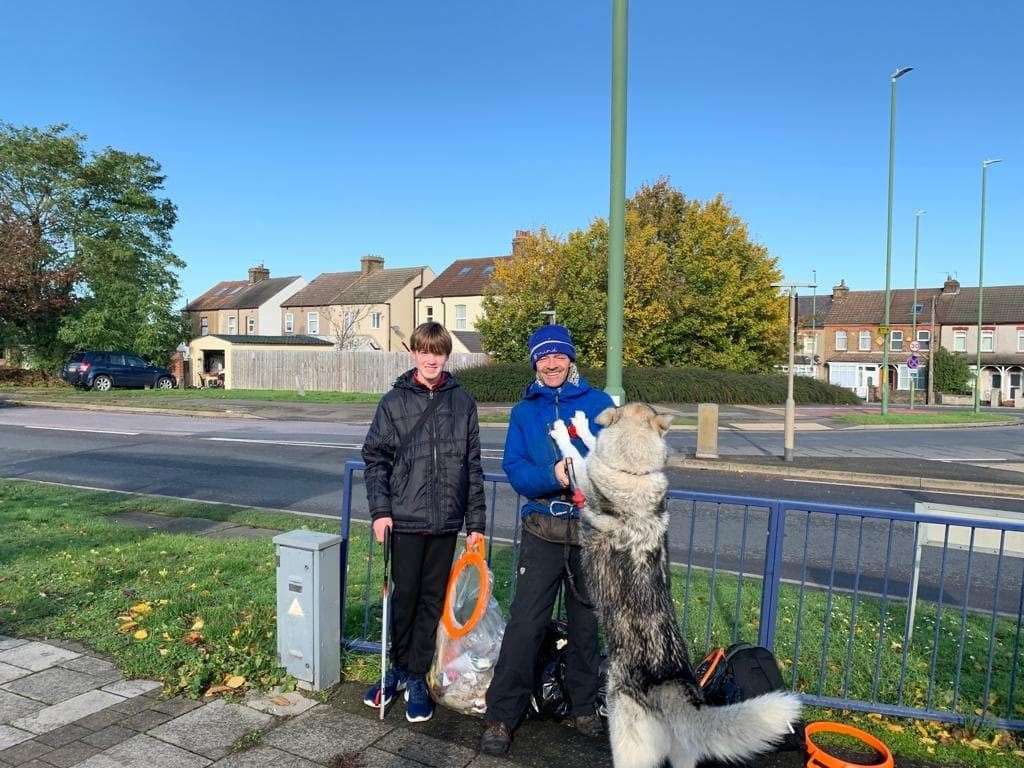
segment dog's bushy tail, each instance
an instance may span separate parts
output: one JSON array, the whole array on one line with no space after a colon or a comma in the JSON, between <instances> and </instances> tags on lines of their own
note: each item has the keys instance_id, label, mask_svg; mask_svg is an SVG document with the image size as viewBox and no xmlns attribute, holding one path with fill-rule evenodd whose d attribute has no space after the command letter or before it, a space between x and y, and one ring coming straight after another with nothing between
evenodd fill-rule
<instances>
[{"instance_id":1,"label":"dog's bushy tail","mask_svg":"<svg viewBox=\"0 0 1024 768\"><path fill-rule=\"evenodd\" d=\"M679 734L683 742L692 745L701 755L724 761L740 761L768 750L782 740L790 731L790 724L796 724L800 716L801 706L799 698L793 694L781 691L774 691L739 703L722 706L703 706L698 709L691 709L684 718L675 721L674 725L685 732Z\"/></svg>"}]
</instances>

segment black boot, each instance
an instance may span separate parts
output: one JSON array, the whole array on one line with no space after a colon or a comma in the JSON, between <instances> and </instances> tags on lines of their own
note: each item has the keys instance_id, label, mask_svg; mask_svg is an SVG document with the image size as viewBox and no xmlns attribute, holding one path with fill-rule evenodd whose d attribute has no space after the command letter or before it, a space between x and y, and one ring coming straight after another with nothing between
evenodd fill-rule
<instances>
[{"instance_id":1,"label":"black boot","mask_svg":"<svg viewBox=\"0 0 1024 768\"><path fill-rule=\"evenodd\" d=\"M508 728L503 722L497 721L487 721L485 730L481 737L480 744L480 752L493 756L504 756L508 751L511 745L512 737Z\"/></svg>"}]
</instances>

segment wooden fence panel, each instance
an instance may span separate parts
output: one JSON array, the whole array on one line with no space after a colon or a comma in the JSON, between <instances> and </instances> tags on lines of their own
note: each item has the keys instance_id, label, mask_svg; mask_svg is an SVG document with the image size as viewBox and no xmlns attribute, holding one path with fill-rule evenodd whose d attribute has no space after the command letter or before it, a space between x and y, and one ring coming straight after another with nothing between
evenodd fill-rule
<instances>
[{"instance_id":1,"label":"wooden fence panel","mask_svg":"<svg viewBox=\"0 0 1024 768\"><path fill-rule=\"evenodd\" d=\"M260 389L332 391L384 393L389 390L396 378L412 366L410 355L405 352L394 352L315 350L231 350L232 387L239 389ZM488 363L488 355L475 353L452 353L447 368L452 371Z\"/></svg>"}]
</instances>

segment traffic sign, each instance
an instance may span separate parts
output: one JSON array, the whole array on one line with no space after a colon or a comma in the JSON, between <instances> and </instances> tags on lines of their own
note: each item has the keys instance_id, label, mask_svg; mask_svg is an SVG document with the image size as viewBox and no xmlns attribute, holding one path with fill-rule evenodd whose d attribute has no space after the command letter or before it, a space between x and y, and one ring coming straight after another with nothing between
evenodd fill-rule
<instances>
[{"instance_id":1,"label":"traffic sign","mask_svg":"<svg viewBox=\"0 0 1024 768\"><path fill-rule=\"evenodd\" d=\"M907 361L907 365L908 369L913 370L917 369L920 365L918 357L915 355L911 355Z\"/></svg>"},{"instance_id":2,"label":"traffic sign","mask_svg":"<svg viewBox=\"0 0 1024 768\"><path fill-rule=\"evenodd\" d=\"M910 345L911 352L916 353L920 351L920 343L917 341L913 341Z\"/></svg>"}]
</instances>

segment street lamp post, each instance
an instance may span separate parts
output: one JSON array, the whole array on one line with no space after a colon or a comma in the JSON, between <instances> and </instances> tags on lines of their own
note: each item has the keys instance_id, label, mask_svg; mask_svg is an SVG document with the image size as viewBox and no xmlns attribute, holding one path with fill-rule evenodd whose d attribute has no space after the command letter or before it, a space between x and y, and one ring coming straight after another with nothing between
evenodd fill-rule
<instances>
[{"instance_id":1,"label":"street lamp post","mask_svg":"<svg viewBox=\"0 0 1024 768\"><path fill-rule=\"evenodd\" d=\"M983 278L986 200L987 172L989 167L1003 161L1000 159L990 159L982 161L981 208L979 251L978 311L975 378L974 387L974 413L980 413L980 393L982 369L981 362L982 349L981 345L983 314Z\"/></svg>"},{"instance_id":2,"label":"street lamp post","mask_svg":"<svg viewBox=\"0 0 1024 768\"><path fill-rule=\"evenodd\" d=\"M889 351L890 300L891 282L891 258L893 219L894 157L895 145L896 84L898 79L912 70L912 67L903 67L896 70L891 76L890 126L889 135L888 196L885 282L884 309L884 326L886 330L883 334L883 353L881 381L882 387L882 415L888 415L889 387L889 373L888 369Z\"/></svg>"},{"instance_id":3,"label":"street lamp post","mask_svg":"<svg viewBox=\"0 0 1024 768\"><path fill-rule=\"evenodd\" d=\"M607 313L606 390L618 406L623 400L622 369L624 279L626 127L628 0L613 0L611 147Z\"/></svg>"},{"instance_id":4,"label":"street lamp post","mask_svg":"<svg viewBox=\"0 0 1024 768\"><path fill-rule=\"evenodd\" d=\"M794 461L795 440L795 401L794 392L795 342L797 318L797 298L796 289L802 287L816 289L816 281L811 284L804 284L772 285L776 288L788 288L788 320L787 324L788 338L788 355L787 398L785 408L784 437L784 461L790 462Z\"/></svg>"},{"instance_id":5,"label":"street lamp post","mask_svg":"<svg viewBox=\"0 0 1024 768\"><path fill-rule=\"evenodd\" d=\"M919 247L920 217L927 212L919 209L915 213L914 269L912 308L912 331L911 340L912 344L917 342L917 332L918 306L917 301L918 295L917 291L918 285L918 257ZM919 367L910 375L910 409L913 410L914 406L914 401L916 378L914 374L921 369ZM931 339L928 346L931 347ZM915 354L912 348L912 354Z\"/></svg>"}]
</instances>

